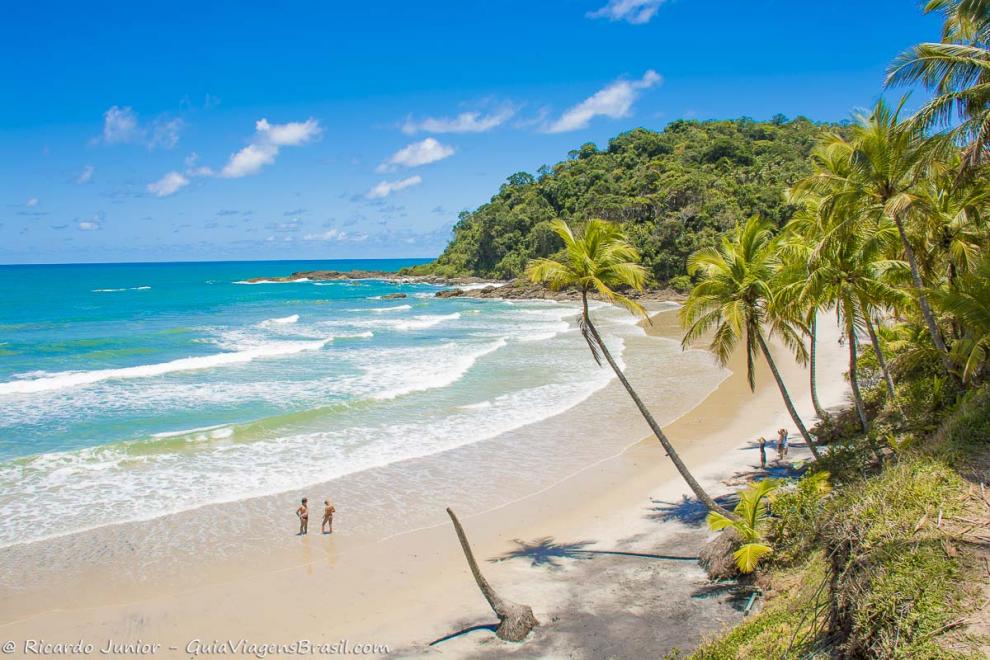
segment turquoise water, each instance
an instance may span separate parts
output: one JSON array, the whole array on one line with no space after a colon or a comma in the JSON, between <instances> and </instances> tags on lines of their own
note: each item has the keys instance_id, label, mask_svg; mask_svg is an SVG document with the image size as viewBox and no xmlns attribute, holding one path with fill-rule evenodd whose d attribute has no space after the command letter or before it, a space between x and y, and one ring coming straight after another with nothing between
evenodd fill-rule
<instances>
[{"instance_id":1,"label":"turquoise water","mask_svg":"<svg viewBox=\"0 0 990 660\"><path fill-rule=\"evenodd\" d=\"M394 270L418 261L391 261L139 264L0 267L0 546L118 522L151 518L208 504L279 492L483 440L568 409L608 383L609 373L595 366L575 329L575 307L543 302L435 298L436 285L372 281L308 282L246 284L243 280L317 268ZM606 327L630 328L634 319L602 310ZM389 293L406 293L403 300L383 300Z\"/></svg>"}]
</instances>

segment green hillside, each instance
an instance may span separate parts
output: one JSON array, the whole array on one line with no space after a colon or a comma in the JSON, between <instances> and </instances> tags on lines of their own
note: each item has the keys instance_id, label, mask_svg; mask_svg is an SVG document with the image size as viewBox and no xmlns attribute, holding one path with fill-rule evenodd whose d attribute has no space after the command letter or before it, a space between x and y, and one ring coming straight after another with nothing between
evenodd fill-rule
<instances>
[{"instance_id":1,"label":"green hillside","mask_svg":"<svg viewBox=\"0 0 990 660\"><path fill-rule=\"evenodd\" d=\"M453 240L435 262L416 269L417 273L508 278L519 275L530 258L551 255L561 247L548 222L557 216L573 222L597 217L621 222L656 279L662 283L684 274L686 257L740 220L757 212L781 225L794 211L784 202L783 191L790 184L809 173L808 156L818 136L825 130L840 130L837 126L816 124L804 118L789 121L780 116L769 122L757 122L746 118L733 121L675 121L660 132L638 129L614 137L603 151L591 142L570 153L568 159L533 175L522 172L511 175L491 200L473 212L463 212L455 227Z\"/></svg>"}]
</instances>

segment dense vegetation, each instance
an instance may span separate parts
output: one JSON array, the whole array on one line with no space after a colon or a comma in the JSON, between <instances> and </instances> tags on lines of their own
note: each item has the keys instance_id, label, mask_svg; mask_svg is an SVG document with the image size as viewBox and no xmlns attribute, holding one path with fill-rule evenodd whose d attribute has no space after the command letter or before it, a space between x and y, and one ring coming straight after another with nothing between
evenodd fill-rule
<instances>
[{"instance_id":1,"label":"dense vegetation","mask_svg":"<svg viewBox=\"0 0 990 660\"><path fill-rule=\"evenodd\" d=\"M699 501L709 509L709 526L722 533L701 555L710 577L734 578L737 589L768 596L761 612L694 653L696 658L976 658L986 653L990 590L990 396L990 36L990 0L930 0L926 9L946 14L942 42L915 47L894 61L888 83L924 84L934 95L912 118L881 100L847 128L820 131L804 165L794 165L783 203L723 227L718 221L762 201L748 190L739 169L754 166L755 151L721 150L710 163L693 154L703 186L715 183L705 174L729 173L740 199L718 205L730 215L706 214L707 223L688 237L696 249L685 262L692 287L681 312L686 344L704 338L722 364L738 349L745 350L752 387L754 361L767 360L789 413L813 455L801 478L762 482L743 491L733 512L720 507L696 482L613 359L594 326L586 300L591 294L641 314L643 309L611 287L643 288L641 259L660 278L676 272L679 244L659 241L657 213L628 216L630 197L615 207L607 185L581 206L553 210L575 226L557 219L551 227L566 247L529 264L528 278L557 289L571 286L582 293L581 327L596 358L604 355ZM822 410L815 395L816 323L834 317L843 331L852 405L840 412ZM810 431L800 418L767 346L774 336L801 362L811 362L809 386L820 422ZM466 218L459 232L475 230L489 220L480 211ZM581 168L581 153L552 177L577 169L589 178L596 167ZM583 160L607 162L625 149L603 155L589 149ZM673 131L723 128L734 124L678 125ZM536 196L545 180L521 182L522 189ZM586 212L613 220L587 220Z\"/></svg>"},{"instance_id":2,"label":"dense vegetation","mask_svg":"<svg viewBox=\"0 0 990 660\"><path fill-rule=\"evenodd\" d=\"M638 129L616 136L603 151L590 143L571 153L569 160L541 169L536 177L523 172L512 175L491 200L473 212L464 212L455 227L453 240L435 262L416 271L445 275L474 275L505 278L521 275L529 259L555 255L563 245L549 224L557 217L578 224L596 217L619 223L641 255L642 263L656 280L663 282L684 275L687 257L700 247L713 244L717 236L756 213L780 226L790 218L795 208L784 201L783 190L809 172L808 156L821 132L839 127L818 125L802 118L791 121L779 116L768 123L744 119L733 121L675 121L660 132Z\"/></svg>"}]
</instances>

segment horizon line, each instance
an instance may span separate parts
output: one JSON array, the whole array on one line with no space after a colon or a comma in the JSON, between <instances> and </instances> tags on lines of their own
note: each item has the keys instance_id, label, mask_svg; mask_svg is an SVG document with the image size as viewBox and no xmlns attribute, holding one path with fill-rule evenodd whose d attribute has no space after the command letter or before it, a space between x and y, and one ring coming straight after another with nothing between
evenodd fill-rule
<instances>
[{"instance_id":1,"label":"horizon line","mask_svg":"<svg viewBox=\"0 0 990 660\"><path fill-rule=\"evenodd\" d=\"M428 261L435 260L440 255L429 257L407 257L325 258L268 259L204 259L200 260L122 261L65 262L35 262L13 263L0 263L0 268L13 267L48 266L105 265L151 265L160 264L164 265L206 263L285 263L311 261L315 262L328 261L346 262L351 261L402 261L417 260Z\"/></svg>"}]
</instances>

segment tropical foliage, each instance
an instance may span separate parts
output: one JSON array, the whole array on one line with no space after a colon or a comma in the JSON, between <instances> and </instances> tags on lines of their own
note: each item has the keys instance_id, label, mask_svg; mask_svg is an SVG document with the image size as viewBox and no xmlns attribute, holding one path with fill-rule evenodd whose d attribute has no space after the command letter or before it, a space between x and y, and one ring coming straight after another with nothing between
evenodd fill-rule
<instances>
[{"instance_id":1,"label":"tropical foliage","mask_svg":"<svg viewBox=\"0 0 990 660\"><path fill-rule=\"evenodd\" d=\"M777 480L768 479L753 483L739 494L739 500L734 509L737 518L731 519L715 511L708 512L707 521L710 530L717 531L732 527L740 537L741 543L734 555L739 571L744 574L755 572L759 561L772 552L772 548L764 542L764 534L769 522L769 496L781 486Z\"/></svg>"},{"instance_id":2,"label":"tropical foliage","mask_svg":"<svg viewBox=\"0 0 990 660\"><path fill-rule=\"evenodd\" d=\"M757 356L762 356L769 366L793 421L817 458L818 452L816 445L795 407L767 342L771 336L777 336L793 351L799 361L804 362L808 356L803 342L801 318L792 313L792 307L781 303L776 275L781 267L779 241L774 237L771 224L756 215L722 239L720 247L702 249L691 256L688 266L690 274L699 279L681 310L681 318L687 329L683 341L684 347L711 332L710 348L721 364L725 366L738 344L742 344L746 355L747 377L751 388L755 388L755 365Z\"/></svg>"},{"instance_id":3,"label":"tropical foliage","mask_svg":"<svg viewBox=\"0 0 990 660\"><path fill-rule=\"evenodd\" d=\"M576 226L594 217L620 223L652 279L684 283L687 256L700 247L715 244L718 236L749 216L757 213L779 227L789 219L794 209L781 194L791 184L808 173L807 156L823 130L841 131L840 127L778 117L767 123L744 119L733 121L674 121L660 133L639 128L613 138L603 150L589 143L572 152L566 161L540 169L536 175L521 173L512 174L488 203L473 211L462 213L451 242L436 262L416 270L444 275L474 275L506 278L521 275L529 259L554 256L563 247L551 224L559 217Z\"/></svg>"},{"instance_id":4,"label":"tropical foliage","mask_svg":"<svg viewBox=\"0 0 990 660\"><path fill-rule=\"evenodd\" d=\"M616 361L594 323L589 310L588 297L594 293L609 303L620 305L636 315L645 316L645 309L634 301L616 291L617 286L642 290L646 277L645 269L638 264L639 254L628 242L620 227L614 223L594 218L585 225L583 232L577 236L562 219L551 222L552 229L565 245L560 259L538 259L531 262L526 271L527 277L534 282L540 282L552 289L576 288L581 292L582 310L579 327L596 361L601 364L602 356L611 367L682 477L702 503L711 511L716 511L729 518L734 516L721 507L697 482Z\"/></svg>"}]
</instances>

